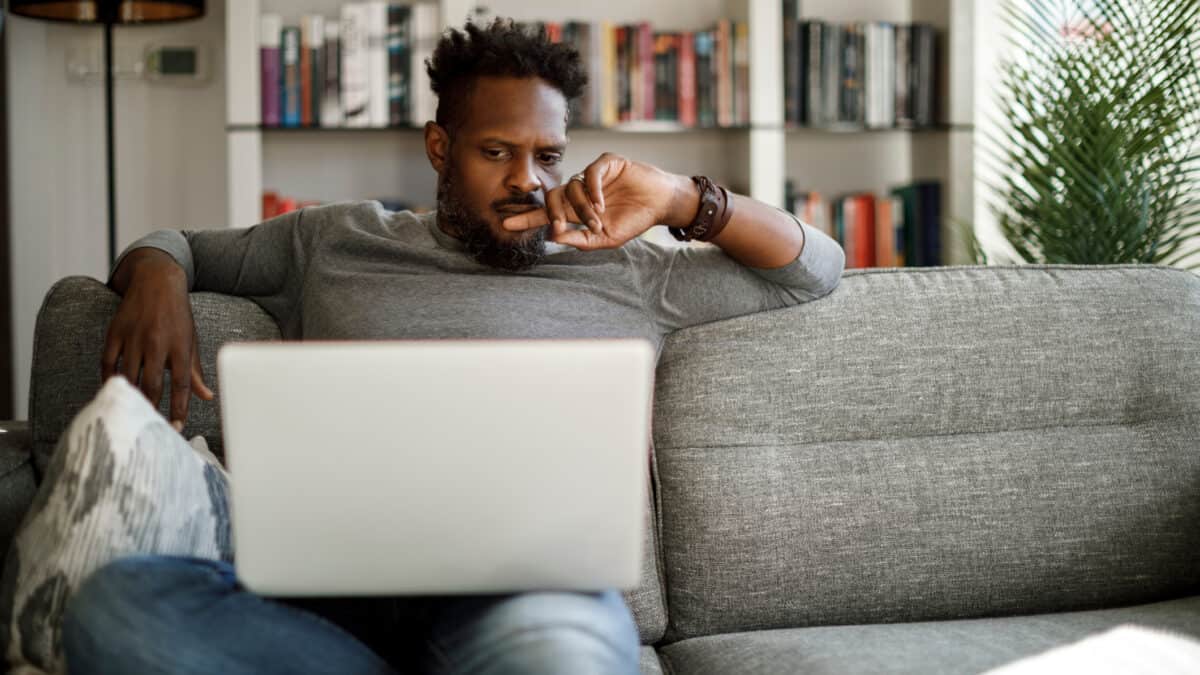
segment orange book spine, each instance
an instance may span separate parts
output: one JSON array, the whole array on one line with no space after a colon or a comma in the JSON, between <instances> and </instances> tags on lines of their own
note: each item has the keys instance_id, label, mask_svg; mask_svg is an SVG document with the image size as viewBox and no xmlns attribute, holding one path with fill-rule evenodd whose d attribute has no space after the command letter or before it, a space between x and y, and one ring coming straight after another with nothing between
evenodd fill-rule
<instances>
[{"instance_id":1,"label":"orange book spine","mask_svg":"<svg viewBox=\"0 0 1200 675\"><path fill-rule=\"evenodd\" d=\"M855 226L858 244L856 252L858 256L858 262L857 267L863 268L875 266L875 198L870 195L861 195L855 199L858 203Z\"/></svg>"},{"instance_id":2,"label":"orange book spine","mask_svg":"<svg viewBox=\"0 0 1200 675\"><path fill-rule=\"evenodd\" d=\"M895 242L894 219L892 212L892 201L886 197L878 200L876 226L876 265L880 267L896 267L895 254Z\"/></svg>"},{"instance_id":3,"label":"orange book spine","mask_svg":"<svg viewBox=\"0 0 1200 675\"><path fill-rule=\"evenodd\" d=\"M300 120L301 126L312 126L314 122L312 114L312 67L313 67L309 42L310 37L307 33L308 25L302 25L304 33L301 39L301 46L299 58L300 87Z\"/></svg>"}]
</instances>

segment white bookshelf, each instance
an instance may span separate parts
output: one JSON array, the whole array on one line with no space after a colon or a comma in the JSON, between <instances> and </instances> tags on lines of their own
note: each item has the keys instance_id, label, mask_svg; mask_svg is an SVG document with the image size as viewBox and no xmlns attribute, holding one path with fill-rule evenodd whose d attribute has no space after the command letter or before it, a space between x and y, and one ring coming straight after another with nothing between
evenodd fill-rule
<instances>
[{"instance_id":1,"label":"white bookshelf","mask_svg":"<svg viewBox=\"0 0 1200 675\"><path fill-rule=\"evenodd\" d=\"M843 132L784 129L782 0L611 0L601 3L554 0L438 0L442 27L459 26L480 4L487 7L486 16L510 16L518 20L605 20L617 23L648 21L658 30L693 30L707 28L720 18L747 20L751 31L750 128L634 131L572 128L564 173L576 172L604 151L611 151L679 173L711 175L769 204L783 206L785 178L791 178L798 187L833 195L862 190L881 192L916 179L936 179L943 183L945 220L973 218L972 40L974 0L803 0L801 17L835 21L927 21L937 26L942 36L940 57L945 81L940 119L950 124L947 129L917 132L898 130ZM303 13L317 12L336 17L342 0L239 0L226 3L227 126L229 198L228 223L236 227L259 222L263 189L274 189L306 199L326 200L399 196L432 205L437 180L425 157L421 132L414 129L356 130L261 130L257 17L264 11L281 14L285 24L295 24ZM954 227L943 227L943 249L950 263L965 262Z\"/></svg>"}]
</instances>

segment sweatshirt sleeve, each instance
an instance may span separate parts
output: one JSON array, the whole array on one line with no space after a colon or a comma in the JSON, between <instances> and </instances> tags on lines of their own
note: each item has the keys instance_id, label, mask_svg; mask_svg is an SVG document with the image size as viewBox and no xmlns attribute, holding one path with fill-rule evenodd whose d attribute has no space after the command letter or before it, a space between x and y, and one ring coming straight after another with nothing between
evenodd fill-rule
<instances>
[{"instance_id":1,"label":"sweatshirt sleeve","mask_svg":"<svg viewBox=\"0 0 1200 675\"><path fill-rule=\"evenodd\" d=\"M160 249L172 256L186 271L189 291L208 291L251 298L281 323L292 313L298 303L305 270L316 236L316 220L311 224L305 220L305 208L270 219L252 227L205 230L160 230L147 235L130 245L120 256L110 272L109 280L126 255L137 248L150 247Z\"/></svg>"},{"instance_id":2,"label":"sweatshirt sleeve","mask_svg":"<svg viewBox=\"0 0 1200 675\"><path fill-rule=\"evenodd\" d=\"M742 265L716 247L664 247L636 239L627 246L649 313L662 330L670 331L685 327L798 304L825 296L838 286L845 264L844 250L837 242L819 230L805 223L799 223L805 239L800 254L790 263L780 268L764 269Z\"/></svg>"}]
</instances>

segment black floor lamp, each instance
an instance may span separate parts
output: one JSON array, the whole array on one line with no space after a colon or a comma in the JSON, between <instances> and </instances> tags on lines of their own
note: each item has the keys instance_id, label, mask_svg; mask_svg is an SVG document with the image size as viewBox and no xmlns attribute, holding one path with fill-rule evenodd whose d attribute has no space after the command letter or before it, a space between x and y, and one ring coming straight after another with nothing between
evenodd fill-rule
<instances>
[{"instance_id":1,"label":"black floor lamp","mask_svg":"<svg viewBox=\"0 0 1200 675\"><path fill-rule=\"evenodd\" d=\"M93 0L89 1L45 0L11 0L9 8L13 14L39 19L81 24L102 24L104 28L104 64L105 98L109 265L115 260L117 252L115 185L116 181L115 166L113 94L112 33L114 24L131 25L185 20L202 17L205 9L205 0Z\"/></svg>"}]
</instances>

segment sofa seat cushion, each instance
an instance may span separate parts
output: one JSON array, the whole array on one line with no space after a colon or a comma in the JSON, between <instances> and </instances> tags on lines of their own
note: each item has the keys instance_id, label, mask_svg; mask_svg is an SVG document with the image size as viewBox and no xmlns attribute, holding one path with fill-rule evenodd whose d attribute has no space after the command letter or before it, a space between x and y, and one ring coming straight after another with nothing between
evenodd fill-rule
<instances>
[{"instance_id":1,"label":"sofa seat cushion","mask_svg":"<svg viewBox=\"0 0 1200 675\"><path fill-rule=\"evenodd\" d=\"M1187 598L1124 608L1000 618L914 623L814 627L716 635L685 640L659 650L666 672L676 675L696 675L738 673L742 675L850 675L876 673L925 675L979 673L1126 623L1200 637L1200 595Z\"/></svg>"},{"instance_id":2,"label":"sofa seat cushion","mask_svg":"<svg viewBox=\"0 0 1200 675\"><path fill-rule=\"evenodd\" d=\"M643 646L640 651L639 658L640 675L663 675L659 658L655 649L649 646Z\"/></svg>"}]
</instances>

